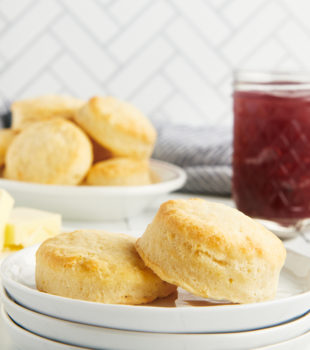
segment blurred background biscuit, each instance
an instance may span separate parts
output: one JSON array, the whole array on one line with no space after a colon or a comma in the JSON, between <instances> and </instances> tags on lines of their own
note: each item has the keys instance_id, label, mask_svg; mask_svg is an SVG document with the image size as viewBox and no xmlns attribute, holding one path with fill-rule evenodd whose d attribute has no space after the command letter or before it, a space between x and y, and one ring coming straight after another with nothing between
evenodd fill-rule
<instances>
[{"instance_id":1,"label":"blurred background biscuit","mask_svg":"<svg viewBox=\"0 0 310 350\"><path fill-rule=\"evenodd\" d=\"M29 99L15 101L11 106L12 120L12 129L16 129L19 130L24 128L30 124L37 121L47 120L53 117L72 118L76 110L82 107L85 103L84 101L70 96L54 95L47 95Z\"/></svg>"},{"instance_id":2,"label":"blurred background biscuit","mask_svg":"<svg viewBox=\"0 0 310 350\"><path fill-rule=\"evenodd\" d=\"M135 107L125 102L120 101L113 97L93 97L80 109L75 114L74 120L93 138L101 145L110 151L114 156L140 158L147 158L151 156L156 139L156 132L150 121Z\"/></svg>"},{"instance_id":3,"label":"blurred background biscuit","mask_svg":"<svg viewBox=\"0 0 310 350\"><path fill-rule=\"evenodd\" d=\"M56 118L48 121L34 123L25 129L18 135L14 139L8 149L6 156L6 165L4 174L7 179L48 184L54 184L75 185L81 182L87 173L93 160L92 147L88 138L81 129L72 123L64 119Z\"/></svg>"},{"instance_id":4,"label":"blurred background biscuit","mask_svg":"<svg viewBox=\"0 0 310 350\"><path fill-rule=\"evenodd\" d=\"M125 235L96 230L81 230L70 233L61 234L51 239L46 240L39 248L36 254L36 281L37 287L40 291L71 298L107 303L122 304L140 304L150 302L159 297L164 297L175 291L176 287L161 280L146 266L136 251L135 246L135 238Z\"/></svg>"},{"instance_id":5,"label":"blurred background biscuit","mask_svg":"<svg viewBox=\"0 0 310 350\"><path fill-rule=\"evenodd\" d=\"M90 185L113 186L126 186L147 185L151 183L149 164L147 160L142 160L127 158L114 158L100 162L99 162L92 166L88 174L86 179L86 183Z\"/></svg>"},{"instance_id":6,"label":"blurred background biscuit","mask_svg":"<svg viewBox=\"0 0 310 350\"><path fill-rule=\"evenodd\" d=\"M0 167L4 165L6 153L9 146L17 134L17 131L10 129L0 129Z\"/></svg>"}]
</instances>

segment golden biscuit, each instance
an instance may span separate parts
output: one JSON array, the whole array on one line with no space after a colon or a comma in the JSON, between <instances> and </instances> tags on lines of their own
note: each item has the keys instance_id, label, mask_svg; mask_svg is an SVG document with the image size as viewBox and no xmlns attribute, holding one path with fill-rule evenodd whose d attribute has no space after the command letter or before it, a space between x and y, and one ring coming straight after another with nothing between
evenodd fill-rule
<instances>
[{"instance_id":1,"label":"golden biscuit","mask_svg":"<svg viewBox=\"0 0 310 350\"><path fill-rule=\"evenodd\" d=\"M11 143L16 135L17 135L17 132L15 130L9 129L0 129L0 166L3 166L5 162L5 156L8 148Z\"/></svg>"},{"instance_id":2,"label":"golden biscuit","mask_svg":"<svg viewBox=\"0 0 310 350\"><path fill-rule=\"evenodd\" d=\"M88 134L104 147L112 152L114 156L140 158L148 158L152 153L156 138L156 132L154 128L147 118L136 108L129 104L118 100L112 97L92 97L86 105L76 112L74 119Z\"/></svg>"},{"instance_id":3,"label":"golden biscuit","mask_svg":"<svg viewBox=\"0 0 310 350\"><path fill-rule=\"evenodd\" d=\"M34 122L40 121L47 120L53 117L72 118L75 111L83 106L85 102L79 99L67 96L57 95L47 95L29 99L27 99L14 102L11 106L12 118L12 129L16 129L20 130L24 128L30 124Z\"/></svg>"},{"instance_id":4,"label":"golden biscuit","mask_svg":"<svg viewBox=\"0 0 310 350\"><path fill-rule=\"evenodd\" d=\"M93 157L91 144L87 136L74 124L64 119L58 118L47 121L33 123L16 136L9 147L6 156L6 166L4 176L9 179L47 184L52 184L75 185L81 182L87 173L91 165Z\"/></svg>"},{"instance_id":5,"label":"golden biscuit","mask_svg":"<svg viewBox=\"0 0 310 350\"><path fill-rule=\"evenodd\" d=\"M209 202L199 199L191 199L189 200L172 200L162 204L152 223L147 228L142 237L137 241L136 248L146 265L150 267L159 277L168 282L179 286L197 295L208 298L229 300L238 303L247 303L263 301L274 298L277 288L280 271L285 261L286 251L281 241L275 235L253 220L237 210L221 204Z\"/></svg>"},{"instance_id":6,"label":"golden biscuit","mask_svg":"<svg viewBox=\"0 0 310 350\"><path fill-rule=\"evenodd\" d=\"M147 185L151 183L149 167L148 161L144 160L133 159L127 158L115 158L99 162L92 166L88 174L86 179L86 183L90 185L113 186L128 186Z\"/></svg>"},{"instance_id":7,"label":"golden biscuit","mask_svg":"<svg viewBox=\"0 0 310 350\"><path fill-rule=\"evenodd\" d=\"M36 254L36 281L37 287L40 291L71 298L105 303L122 304L140 304L149 302L159 297L164 297L175 291L176 287L160 280L144 263L135 250L135 238L126 235L94 230L82 230L69 233L61 234L42 243Z\"/></svg>"}]
</instances>

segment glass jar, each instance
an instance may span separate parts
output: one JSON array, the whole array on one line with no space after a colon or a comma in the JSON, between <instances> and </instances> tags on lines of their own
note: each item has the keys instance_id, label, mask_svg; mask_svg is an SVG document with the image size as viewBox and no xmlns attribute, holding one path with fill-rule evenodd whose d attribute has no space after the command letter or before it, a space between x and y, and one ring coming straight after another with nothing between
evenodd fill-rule
<instances>
[{"instance_id":1,"label":"glass jar","mask_svg":"<svg viewBox=\"0 0 310 350\"><path fill-rule=\"evenodd\" d=\"M299 219L310 218L310 74L305 74L244 72L240 71L235 74L233 99L234 103L233 184L233 195L237 208L250 216L275 221L284 225L295 224Z\"/></svg>"}]
</instances>

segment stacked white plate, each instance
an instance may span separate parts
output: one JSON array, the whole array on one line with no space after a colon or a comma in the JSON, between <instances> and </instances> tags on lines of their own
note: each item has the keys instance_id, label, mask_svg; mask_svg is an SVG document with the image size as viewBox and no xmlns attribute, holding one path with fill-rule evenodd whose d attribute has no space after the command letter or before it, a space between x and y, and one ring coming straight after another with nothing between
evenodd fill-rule
<instances>
[{"instance_id":1,"label":"stacked white plate","mask_svg":"<svg viewBox=\"0 0 310 350\"><path fill-rule=\"evenodd\" d=\"M23 350L60 349L115 349L119 350L132 349L138 350L161 349L192 349L241 350L245 349L302 350L310 349L310 258L289 251L285 265L281 273L278 293L275 300L261 303L242 305L235 305L227 303L218 303L196 297L182 290L168 298L159 300L149 305L141 306L109 305L66 298L39 292L35 287L35 255L36 247L31 247L7 257L1 267L3 309L1 311L2 317L16 346Z\"/></svg>"}]
</instances>

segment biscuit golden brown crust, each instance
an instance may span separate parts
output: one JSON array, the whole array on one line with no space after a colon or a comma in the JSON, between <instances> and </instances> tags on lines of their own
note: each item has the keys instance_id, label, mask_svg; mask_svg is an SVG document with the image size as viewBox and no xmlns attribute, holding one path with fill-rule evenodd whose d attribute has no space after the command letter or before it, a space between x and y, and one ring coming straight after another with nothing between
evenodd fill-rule
<instances>
[{"instance_id":1,"label":"biscuit golden brown crust","mask_svg":"<svg viewBox=\"0 0 310 350\"><path fill-rule=\"evenodd\" d=\"M120 101L113 97L94 97L89 100L87 104L76 112L74 119L88 134L104 147L112 152L114 156L124 157L147 158L151 155L156 139L156 132L154 128L147 118L137 109L133 106L127 103Z\"/></svg>"},{"instance_id":2,"label":"biscuit golden brown crust","mask_svg":"<svg viewBox=\"0 0 310 350\"><path fill-rule=\"evenodd\" d=\"M86 183L90 185L113 186L132 186L147 185L151 183L149 167L148 161L128 158L115 158L99 162L92 166L88 174L86 179Z\"/></svg>"},{"instance_id":3,"label":"biscuit golden brown crust","mask_svg":"<svg viewBox=\"0 0 310 350\"><path fill-rule=\"evenodd\" d=\"M94 230L81 230L59 235L42 243L36 254L36 281L37 287L40 291L71 298L107 303L122 304L140 304L149 302L159 297L164 297L175 291L176 287L161 280L146 266L135 250L135 238L126 235Z\"/></svg>"},{"instance_id":4,"label":"biscuit golden brown crust","mask_svg":"<svg viewBox=\"0 0 310 350\"><path fill-rule=\"evenodd\" d=\"M152 223L147 228L142 237L137 241L136 248L143 260L159 277L168 282L180 286L194 294L209 298L229 300L238 303L247 303L263 301L274 298L277 289L279 274L285 260L286 252L282 242L272 233L256 222L235 209L216 203L209 202L199 199L192 199L188 200L173 200L162 204Z\"/></svg>"},{"instance_id":5,"label":"biscuit golden brown crust","mask_svg":"<svg viewBox=\"0 0 310 350\"><path fill-rule=\"evenodd\" d=\"M0 167L4 165L6 153L9 146L17 134L17 131L10 129L0 129Z\"/></svg>"},{"instance_id":6,"label":"biscuit golden brown crust","mask_svg":"<svg viewBox=\"0 0 310 350\"><path fill-rule=\"evenodd\" d=\"M91 144L88 138L80 128L65 119L55 118L48 121L33 123L16 136L10 145L6 155L6 165L4 175L7 179L48 184L53 184L74 185L79 184L86 175L91 165L93 157Z\"/></svg>"},{"instance_id":7,"label":"biscuit golden brown crust","mask_svg":"<svg viewBox=\"0 0 310 350\"><path fill-rule=\"evenodd\" d=\"M19 130L23 129L30 124L34 122L40 121L47 120L54 117L72 118L75 111L83 106L86 102L79 99L73 97L60 95L47 95L29 99L21 100L15 102L11 105L12 119L12 129L16 129Z\"/></svg>"}]
</instances>

